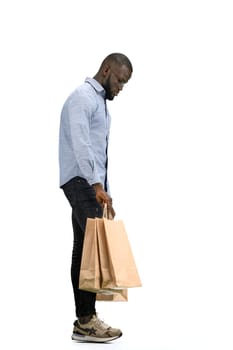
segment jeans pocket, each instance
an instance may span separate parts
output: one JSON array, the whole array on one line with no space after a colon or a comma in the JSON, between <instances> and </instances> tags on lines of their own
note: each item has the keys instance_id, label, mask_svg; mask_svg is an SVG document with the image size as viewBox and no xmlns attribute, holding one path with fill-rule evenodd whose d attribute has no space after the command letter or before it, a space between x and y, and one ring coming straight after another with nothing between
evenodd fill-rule
<instances>
[{"instance_id":1,"label":"jeans pocket","mask_svg":"<svg viewBox=\"0 0 233 350\"><path fill-rule=\"evenodd\" d=\"M99 208L99 204L96 199L96 195L94 189L85 179L77 177L71 180L66 184L62 187L66 197L68 200L72 208L78 208L86 210L88 208Z\"/></svg>"},{"instance_id":2,"label":"jeans pocket","mask_svg":"<svg viewBox=\"0 0 233 350\"><path fill-rule=\"evenodd\" d=\"M72 208L73 206L74 208L76 201L76 194L74 190L73 191L70 185L69 187L63 188L64 193Z\"/></svg>"}]
</instances>

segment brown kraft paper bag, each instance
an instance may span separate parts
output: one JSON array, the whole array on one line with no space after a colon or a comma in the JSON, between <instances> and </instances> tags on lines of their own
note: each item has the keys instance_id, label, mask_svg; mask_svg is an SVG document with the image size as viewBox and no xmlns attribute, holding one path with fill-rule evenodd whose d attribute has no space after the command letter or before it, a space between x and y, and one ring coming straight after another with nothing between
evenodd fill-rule
<instances>
[{"instance_id":1,"label":"brown kraft paper bag","mask_svg":"<svg viewBox=\"0 0 233 350\"><path fill-rule=\"evenodd\" d=\"M116 221L105 218L101 219L97 217L97 240L99 248L99 254L100 270L102 277L102 288L122 289L126 288L139 287L142 285L140 279L135 262L123 221L119 220Z\"/></svg>"},{"instance_id":2,"label":"brown kraft paper bag","mask_svg":"<svg viewBox=\"0 0 233 350\"><path fill-rule=\"evenodd\" d=\"M85 233L83 247L81 266L80 270L79 285L79 289L86 290L92 292L97 293L96 299L102 301L128 301L128 296L127 289L121 289L115 290L110 288L102 289L102 277L100 267L99 253L97 237L97 219L88 218L87 220Z\"/></svg>"},{"instance_id":3,"label":"brown kraft paper bag","mask_svg":"<svg viewBox=\"0 0 233 350\"><path fill-rule=\"evenodd\" d=\"M99 258L97 240L96 219L88 218L87 220L84 239L81 264L79 282L79 288L90 291L100 289L101 285L101 279L99 263Z\"/></svg>"}]
</instances>

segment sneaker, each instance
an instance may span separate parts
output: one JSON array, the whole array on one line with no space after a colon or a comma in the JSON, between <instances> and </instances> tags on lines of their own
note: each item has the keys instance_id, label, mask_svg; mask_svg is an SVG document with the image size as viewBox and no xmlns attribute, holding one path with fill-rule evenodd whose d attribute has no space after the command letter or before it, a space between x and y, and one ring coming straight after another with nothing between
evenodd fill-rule
<instances>
[{"instance_id":1,"label":"sneaker","mask_svg":"<svg viewBox=\"0 0 233 350\"><path fill-rule=\"evenodd\" d=\"M74 326L72 338L74 340L92 342L97 342L99 343L111 341L116 339L122 336L122 334L121 330L113 328L108 325L101 320L95 315L93 315L90 321L84 324L81 324L77 319L74 323Z\"/></svg>"}]
</instances>

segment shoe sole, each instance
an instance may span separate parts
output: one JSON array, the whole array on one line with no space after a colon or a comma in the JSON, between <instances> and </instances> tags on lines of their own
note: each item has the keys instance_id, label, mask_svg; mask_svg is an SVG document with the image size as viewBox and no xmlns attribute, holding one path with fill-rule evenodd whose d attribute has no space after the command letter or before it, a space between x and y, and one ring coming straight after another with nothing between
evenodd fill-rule
<instances>
[{"instance_id":1,"label":"shoe sole","mask_svg":"<svg viewBox=\"0 0 233 350\"><path fill-rule=\"evenodd\" d=\"M117 335L119 336L105 338L101 338L85 335L77 334L73 334L71 338L75 341L87 342L100 343L104 343L115 340L121 337L122 335L123 334Z\"/></svg>"}]
</instances>

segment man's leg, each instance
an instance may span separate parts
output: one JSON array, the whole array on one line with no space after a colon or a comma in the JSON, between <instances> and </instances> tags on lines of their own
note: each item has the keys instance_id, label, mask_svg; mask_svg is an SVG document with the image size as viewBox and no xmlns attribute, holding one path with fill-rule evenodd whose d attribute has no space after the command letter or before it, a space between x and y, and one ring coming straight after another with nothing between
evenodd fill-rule
<instances>
[{"instance_id":1,"label":"man's leg","mask_svg":"<svg viewBox=\"0 0 233 350\"><path fill-rule=\"evenodd\" d=\"M102 217L103 213L103 209L96 200L96 196L93 187L88 184L86 180L76 177L62 187L66 196L69 201L72 208L72 221L74 237L73 244L71 275L74 294L76 311L76 315L78 318L95 314L96 312L95 308L96 294L79 289L79 278L83 245L87 217L88 218Z\"/></svg>"},{"instance_id":2,"label":"man's leg","mask_svg":"<svg viewBox=\"0 0 233 350\"><path fill-rule=\"evenodd\" d=\"M76 219L75 214L75 209L72 212L72 222L74 235L73 248L72 257L71 272L71 276L73 288L75 303L76 311L76 315L78 318L95 314L96 312L95 308L96 294L78 289L79 283L79 278L81 262L84 234L82 229L79 225Z\"/></svg>"}]
</instances>

